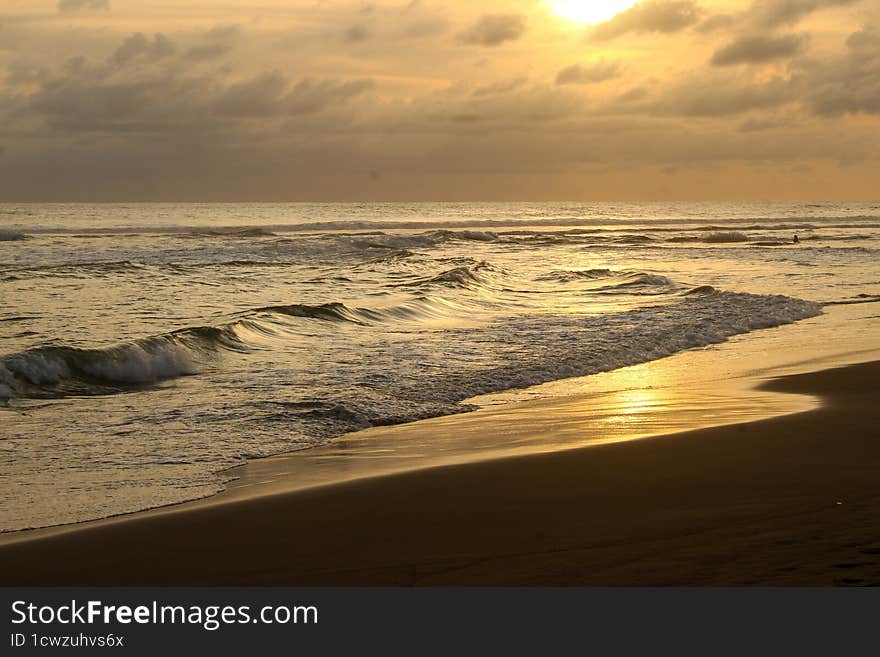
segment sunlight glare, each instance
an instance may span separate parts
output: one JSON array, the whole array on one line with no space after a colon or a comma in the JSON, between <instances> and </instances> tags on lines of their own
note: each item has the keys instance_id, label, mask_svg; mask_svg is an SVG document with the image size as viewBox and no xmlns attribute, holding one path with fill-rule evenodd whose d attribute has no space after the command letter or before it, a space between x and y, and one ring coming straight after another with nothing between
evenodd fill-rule
<instances>
[{"instance_id":1,"label":"sunlight glare","mask_svg":"<svg viewBox=\"0 0 880 657\"><path fill-rule=\"evenodd\" d=\"M550 7L555 14L564 19L574 22L586 24L592 24L604 22L634 5L638 0L550 0Z\"/></svg>"}]
</instances>

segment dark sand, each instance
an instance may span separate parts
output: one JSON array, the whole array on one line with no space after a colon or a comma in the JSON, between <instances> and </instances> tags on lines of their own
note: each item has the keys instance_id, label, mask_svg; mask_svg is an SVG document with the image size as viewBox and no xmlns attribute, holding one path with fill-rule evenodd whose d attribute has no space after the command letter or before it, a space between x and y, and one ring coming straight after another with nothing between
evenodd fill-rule
<instances>
[{"instance_id":1,"label":"dark sand","mask_svg":"<svg viewBox=\"0 0 880 657\"><path fill-rule=\"evenodd\" d=\"M137 514L0 546L0 585L803 585L880 584L880 363L870 363L781 379L770 384L772 389L821 395L826 402L817 410L745 424L695 431L653 439L429 469L301 491L208 504L192 504L154 514Z\"/></svg>"}]
</instances>

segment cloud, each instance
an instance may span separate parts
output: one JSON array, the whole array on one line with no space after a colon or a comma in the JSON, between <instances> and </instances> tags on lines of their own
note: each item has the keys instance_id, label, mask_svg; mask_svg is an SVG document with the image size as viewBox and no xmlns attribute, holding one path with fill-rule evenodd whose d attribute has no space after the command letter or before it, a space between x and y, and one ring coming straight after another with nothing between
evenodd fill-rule
<instances>
[{"instance_id":1,"label":"cloud","mask_svg":"<svg viewBox=\"0 0 880 657\"><path fill-rule=\"evenodd\" d=\"M816 61L799 62L798 70L805 78L805 83L809 91L806 98L807 105L813 113L830 119L847 114L865 114L880 115L880 31L866 29L851 34L846 41L847 52L843 55Z\"/></svg>"},{"instance_id":2,"label":"cloud","mask_svg":"<svg viewBox=\"0 0 880 657\"><path fill-rule=\"evenodd\" d=\"M100 10L109 11L110 7L109 0L59 0L57 4L58 11L62 13L67 13L85 10Z\"/></svg>"},{"instance_id":3,"label":"cloud","mask_svg":"<svg viewBox=\"0 0 880 657\"><path fill-rule=\"evenodd\" d=\"M590 84L597 83L619 77L622 71L622 65L618 62L609 62L602 60L588 65L574 64L559 71L555 80L557 85L574 84Z\"/></svg>"},{"instance_id":4,"label":"cloud","mask_svg":"<svg viewBox=\"0 0 880 657\"><path fill-rule=\"evenodd\" d=\"M362 25L353 25L343 32L343 40L350 43L356 43L366 41L371 37L370 32L366 26Z\"/></svg>"},{"instance_id":5,"label":"cloud","mask_svg":"<svg viewBox=\"0 0 880 657\"><path fill-rule=\"evenodd\" d=\"M541 123L561 122L573 118L585 109L580 96L544 85L535 85L527 88L519 88L512 92L484 98L471 105L476 113L485 119L498 125L528 127Z\"/></svg>"},{"instance_id":6,"label":"cloud","mask_svg":"<svg viewBox=\"0 0 880 657\"><path fill-rule=\"evenodd\" d=\"M712 118L732 116L755 110L770 109L794 102L798 99L799 81L778 76L763 82L758 82L735 75L715 75L688 79L673 87L669 88L662 97L645 108L652 114Z\"/></svg>"},{"instance_id":7,"label":"cloud","mask_svg":"<svg viewBox=\"0 0 880 657\"><path fill-rule=\"evenodd\" d=\"M344 102L352 98L359 96L375 87L375 82L370 79L362 79L346 81L305 79L297 84L284 99L282 105L288 114L299 115L315 113L327 108Z\"/></svg>"},{"instance_id":8,"label":"cloud","mask_svg":"<svg viewBox=\"0 0 880 657\"><path fill-rule=\"evenodd\" d=\"M18 66L18 76L26 78L29 87L17 87L18 91L0 91L0 123L5 119L8 129L14 122L39 132L51 131L60 137L82 133L99 133L114 135L154 135L172 138L185 134L191 138L214 131L221 126L230 129L230 120L242 122L255 116L282 121L338 110L355 97L363 95L376 85L370 78L345 80L305 78L295 82L277 71L267 71L248 78L229 81L227 71L203 73L189 63L188 53L177 55L173 43L160 33L151 39L137 32L126 38L103 63L92 63L83 56L73 58L55 70L44 70Z\"/></svg>"},{"instance_id":9,"label":"cloud","mask_svg":"<svg viewBox=\"0 0 880 657\"><path fill-rule=\"evenodd\" d=\"M708 33L725 30L733 29L739 21L740 16L733 14L717 14L704 19L696 28L697 32Z\"/></svg>"},{"instance_id":10,"label":"cloud","mask_svg":"<svg viewBox=\"0 0 880 657\"><path fill-rule=\"evenodd\" d=\"M289 83L283 75L276 71L261 74L251 79L232 84L219 94L213 105L215 111L220 114L235 117L270 116L278 113L282 98L288 87Z\"/></svg>"},{"instance_id":11,"label":"cloud","mask_svg":"<svg viewBox=\"0 0 880 657\"><path fill-rule=\"evenodd\" d=\"M754 117L746 120L741 123L738 130L745 133L754 132L758 132L788 127L792 125L791 120L784 120L774 117Z\"/></svg>"},{"instance_id":12,"label":"cloud","mask_svg":"<svg viewBox=\"0 0 880 657\"><path fill-rule=\"evenodd\" d=\"M791 34L777 37L760 35L756 36L744 36L717 50L711 58L710 63L715 66L729 66L743 64L758 64L778 59L791 57L803 50L808 39L803 35Z\"/></svg>"},{"instance_id":13,"label":"cloud","mask_svg":"<svg viewBox=\"0 0 880 657\"><path fill-rule=\"evenodd\" d=\"M41 19L4 20L0 62L0 142L8 149L0 162L0 199L262 199L563 198L573 196L672 197L656 184L662 167L678 173L662 179L677 195L771 196L778 193L869 196L880 160L880 63L880 33L855 27L872 18L866 1L863 14L815 15L809 50L798 49L790 59L766 60L768 44L784 44L790 23L749 12L750 0L641 3L643 13L610 22L622 38L612 54L607 43L580 45L570 41L587 35L525 12L536 0L484 11L526 14L507 32L485 22L480 6L394 1L360 12L361 3L266 3L257 21L246 8L196 14L176 1L151 13L82 22L50 14ZM785 173L794 162L810 163L816 177L799 183ZM851 170L861 183L834 174L835 160L865 161ZM644 7L679 7L658 21ZM715 50L739 64L708 65ZM637 35L679 31L669 39L641 38ZM771 70L744 65L757 61L779 61ZM710 19L698 6L721 7ZM766 167L763 174L748 176L749 167ZM779 8L779 2L764 0L754 5ZM813 12L833 4L810 2ZM242 28L215 28L208 20Z\"/></svg>"},{"instance_id":14,"label":"cloud","mask_svg":"<svg viewBox=\"0 0 880 657\"><path fill-rule=\"evenodd\" d=\"M291 88L290 83L281 73L274 71L261 74L253 78L231 85L221 93L213 104L214 111L222 115L236 117L254 117L291 116L312 114L341 104L374 88L375 84L371 79L365 79L346 81L304 79Z\"/></svg>"},{"instance_id":15,"label":"cloud","mask_svg":"<svg viewBox=\"0 0 880 657\"><path fill-rule=\"evenodd\" d=\"M747 10L739 12L718 14L711 16L698 25L697 30L703 33L725 30L742 29L752 31L765 31L787 26L793 26L811 14L821 10L858 4L862 0L755 0Z\"/></svg>"},{"instance_id":16,"label":"cloud","mask_svg":"<svg viewBox=\"0 0 880 657\"><path fill-rule=\"evenodd\" d=\"M205 43L200 44L189 49L184 56L187 59L194 61L200 61L220 58L233 50L239 39L241 33L239 28L235 26L227 26L225 27L217 27L207 32L204 39Z\"/></svg>"},{"instance_id":17,"label":"cloud","mask_svg":"<svg viewBox=\"0 0 880 657\"><path fill-rule=\"evenodd\" d=\"M4 83L12 87L23 86L40 83L46 80L49 74L47 70L24 61L18 60L14 60L7 65L6 70L6 76Z\"/></svg>"},{"instance_id":18,"label":"cloud","mask_svg":"<svg viewBox=\"0 0 880 657\"><path fill-rule=\"evenodd\" d=\"M643 0L631 8L619 14L612 19L593 28L589 33L592 39L601 41L613 39L628 33L675 33L697 23L702 12L694 0Z\"/></svg>"},{"instance_id":19,"label":"cloud","mask_svg":"<svg viewBox=\"0 0 880 657\"><path fill-rule=\"evenodd\" d=\"M635 87L628 90L619 95L616 99L618 103L626 104L638 102L646 98L650 94L647 88L643 86L638 87Z\"/></svg>"},{"instance_id":20,"label":"cloud","mask_svg":"<svg viewBox=\"0 0 880 657\"><path fill-rule=\"evenodd\" d=\"M279 26L271 29L281 31L280 40L272 38L260 44L252 42L249 50L252 55L259 53L265 55L272 47L273 43L291 51L308 52L307 56L348 57L351 51L330 54L334 44L341 42L348 46L357 46L359 59L382 59L389 61L399 55L401 63L408 64L411 57L424 58L432 52L427 46L427 40L449 31L448 10L435 3L430 8L418 3L402 4L392 3L364 5L353 10L351 5L341 2L315 2L306 10L302 1L290 3L291 14L302 13L304 18L293 23L279 22ZM424 40L405 53L396 50L403 41ZM248 30L267 36L267 25L256 21Z\"/></svg>"},{"instance_id":21,"label":"cloud","mask_svg":"<svg viewBox=\"0 0 880 657\"><path fill-rule=\"evenodd\" d=\"M524 16L517 14L493 14L483 16L470 28L459 35L459 39L463 44L485 46L497 46L505 42L519 39L526 32L527 22Z\"/></svg>"},{"instance_id":22,"label":"cloud","mask_svg":"<svg viewBox=\"0 0 880 657\"><path fill-rule=\"evenodd\" d=\"M117 66L123 66L134 60L139 59L156 60L176 54L176 46L168 37L160 33L154 35L152 40L148 39L143 33L136 33L129 36L116 50L110 58L110 62Z\"/></svg>"},{"instance_id":23,"label":"cloud","mask_svg":"<svg viewBox=\"0 0 880 657\"><path fill-rule=\"evenodd\" d=\"M449 30L449 24L440 9L428 9L418 2L412 2L405 6L385 5L364 5L353 18L341 13L338 18L331 19L331 23L338 20L345 27L341 34L343 42L357 44L369 41L375 43L378 49L397 41L426 38L441 34Z\"/></svg>"},{"instance_id":24,"label":"cloud","mask_svg":"<svg viewBox=\"0 0 880 657\"><path fill-rule=\"evenodd\" d=\"M398 33L398 37L406 39L422 38L445 33L449 28L448 22L442 18L426 18L414 20L405 24Z\"/></svg>"},{"instance_id":25,"label":"cloud","mask_svg":"<svg viewBox=\"0 0 880 657\"><path fill-rule=\"evenodd\" d=\"M488 87L482 87L473 92L458 85L416 98L407 104L389 108L379 119L381 124L395 125L400 130L404 129L421 132L427 129L434 131L441 125L452 123L464 126L477 124L486 129L531 129L537 124L557 124L581 115L585 110L582 96L572 91L545 84L527 85L525 79L516 79Z\"/></svg>"},{"instance_id":26,"label":"cloud","mask_svg":"<svg viewBox=\"0 0 880 657\"><path fill-rule=\"evenodd\" d=\"M851 5L861 1L859 0L758 0L752 6L749 13L753 22L759 26L767 28L774 28L782 26L795 24L812 12L828 8Z\"/></svg>"},{"instance_id":27,"label":"cloud","mask_svg":"<svg viewBox=\"0 0 880 657\"><path fill-rule=\"evenodd\" d=\"M528 81L528 76L521 76L511 80L499 82L477 88L472 94L475 97L480 97L507 93L518 89L524 86Z\"/></svg>"}]
</instances>

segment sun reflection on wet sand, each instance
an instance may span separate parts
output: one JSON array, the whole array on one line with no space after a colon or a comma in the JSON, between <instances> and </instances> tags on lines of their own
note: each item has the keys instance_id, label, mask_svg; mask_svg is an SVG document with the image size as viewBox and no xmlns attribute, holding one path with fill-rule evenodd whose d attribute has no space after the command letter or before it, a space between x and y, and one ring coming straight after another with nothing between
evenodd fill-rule
<instances>
[{"instance_id":1,"label":"sun reflection on wet sand","mask_svg":"<svg viewBox=\"0 0 880 657\"><path fill-rule=\"evenodd\" d=\"M503 457L556 451L639 439L807 410L818 404L815 398L755 390L754 380L742 379L714 383L710 392L705 383L686 385L680 379L684 371L674 359L626 368L600 376L554 383L568 390L561 396L494 404L492 398L480 399L489 405L472 413L431 419L403 426L373 428L337 438L323 447L251 462L234 473L242 477L230 484L227 492L219 497L261 495L410 470ZM540 395L555 386L543 386Z\"/></svg>"}]
</instances>

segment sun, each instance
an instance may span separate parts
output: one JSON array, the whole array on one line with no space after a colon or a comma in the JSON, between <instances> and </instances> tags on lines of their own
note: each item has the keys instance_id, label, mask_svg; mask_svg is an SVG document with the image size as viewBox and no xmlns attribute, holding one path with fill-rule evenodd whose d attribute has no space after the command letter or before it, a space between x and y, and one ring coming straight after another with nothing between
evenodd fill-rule
<instances>
[{"instance_id":1,"label":"sun","mask_svg":"<svg viewBox=\"0 0 880 657\"><path fill-rule=\"evenodd\" d=\"M560 17L569 21L586 24L592 24L604 22L634 5L639 0L549 0L549 5L552 11Z\"/></svg>"}]
</instances>

